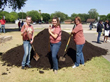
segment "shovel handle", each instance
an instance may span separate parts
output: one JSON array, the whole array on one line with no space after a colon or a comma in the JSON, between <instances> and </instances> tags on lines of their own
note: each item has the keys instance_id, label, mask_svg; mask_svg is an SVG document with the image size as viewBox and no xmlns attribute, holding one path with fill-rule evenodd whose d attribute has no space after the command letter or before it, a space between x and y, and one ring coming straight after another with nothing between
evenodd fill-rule
<instances>
[{"instance_id":1,"label":"shovel handle","mask_svg":"<svg viewBox=\"0 0 110 82\"><path fill-rule=\"evenodd\" d=\"M66 47L64 51L66 52L68 46L71 38L72 34L70 34Z\"/></svg>"}]
</instances>

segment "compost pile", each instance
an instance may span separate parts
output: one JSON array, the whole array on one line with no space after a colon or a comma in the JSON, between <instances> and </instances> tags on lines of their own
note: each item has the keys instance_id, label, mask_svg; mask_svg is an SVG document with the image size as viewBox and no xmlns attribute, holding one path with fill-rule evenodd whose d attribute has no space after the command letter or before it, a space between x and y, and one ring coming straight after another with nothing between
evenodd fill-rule
<instances>
[{"instance_id":1,"label":"compost pile","mask_svg":"<svg viewBox=\"0 0 110 82\"><path fill-rule=\"evenodd\" d=\"M34 40L33 45L37 53L39 54L40 58L38 61L35 61L33 57L33 56L35 53L32 48L31 55L31 65L32 67L41 68L45 69L52 68L52 64L51 53L49 47L49 34L47 29L44 29L44 30L38 33L34 38ZM21 66L21 63L23 58L24 52L23 45L16 47L8 51L2 55L2 60L9 64L9 66L15 65L16 66ZM85 62L90 60L94 57L104 55L107 53L107 50L97 47L91 44L86 41L85 46L84 44L83 52L85 60ZM72 66L74 63L76 59L76 51L75 44L73 40L73 38L72 36L67 50L66 61L63 62L59 61L58 60L59 64L59 68ZM69 34L66 32L62 31L62 38L61 43L62 41L60 49L58 53L58 58L63 55L64 51L64 50L66 46L67 40L68 42Z\"/></svg>"}]
</instances>

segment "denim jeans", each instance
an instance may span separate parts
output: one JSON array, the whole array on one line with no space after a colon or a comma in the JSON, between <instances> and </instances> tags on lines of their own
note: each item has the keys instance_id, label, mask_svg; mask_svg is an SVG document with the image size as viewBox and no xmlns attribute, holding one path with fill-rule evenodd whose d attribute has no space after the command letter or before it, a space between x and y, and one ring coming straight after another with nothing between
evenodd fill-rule
<instances>
[{"instance_id":1,"label":"denim jeans","mask_svg":"<svg viewBox=\"0 0 110 82\"><path fill-rule=\"evenodd\" d=\"M57 54L60 48L61 42L57 43L50 43L50 46L52 54L53 67L53 70L58 70L58 65Z\"/></svg>"},{"instance_id":2,"label":"denim jeans","mask_svg":"<svg viewBox=\"0 0 110 82\"><path fill-rule=\"evenodd\" d=\"M79 45L76 44L76 60L75 65L78 66L79 66L80 62L82 64L84 64L84 58L82 50L84 45L85 44Z\"/></svg>"},{"instance_id":3,"label":"denim jeans","mask_svg":"<svg viewBox=\"0 0 110 82\"><path fill-rule=\"evenodd\" d=\"M101 42L100 41L101 32L98 32L97 42Z\"/></svg>"},{"instance_id":4,"label":"denim jeans","mask_svg":"<svg viewBox=\"0 0 110 82\"><path fill-rule=\"evenodd\" d=\"M31 51L32 47L29 41L23 41L24 53L23 59L22 62L22 66L29 65L30 63L30 59Z\"/></svg>"},{"instance_id":5,"label":"denim jeans","mask_svg":"<svg viewBox=\"0 0 110 82\"><path fill-rule=\"evenodd\" d=\"M3 28L3 30L4 34L5 32L5 25L1 25L1 33Z\"/></svg>"}]
</instances>

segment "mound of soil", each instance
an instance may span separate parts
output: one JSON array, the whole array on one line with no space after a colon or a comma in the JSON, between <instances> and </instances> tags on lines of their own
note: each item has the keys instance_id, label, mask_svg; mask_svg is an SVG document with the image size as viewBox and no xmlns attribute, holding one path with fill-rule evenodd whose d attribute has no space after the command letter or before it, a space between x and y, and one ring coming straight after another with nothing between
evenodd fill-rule
<instances>
[{"instance_id":1,"label":"mound of soil","mask_svg":"<svg viewBox=\"0 0 110 82\"><path fill-rule=\"evenodd\" d=\"M47 68L52 68L51 51L50 53L49 44L49 34L47 29L42 30L44 31L39 32L39 34L37 34L34 38L34 40L33 45L36 51L34 52L32 48L31 55L31 66L33 67L40 68L49 69ZM24 54L23 45L16 47L8 51L2 55L2 60L11 65L20 66L21 66L21 64L23 57ZM104 55L107 53L107 50L97 47L91 44L86 41L85 45L84 46L83 51L85 62L92 59L94 57ZM76 59L76 51L75 44L73 40L73 38L72 36L67 50L67 55L64 57L66 57L66 61L63 62L59 61L59 68L71 66L73 65ZM63 55L65 47L69 37L69 34L66 32L62 31L62 36L61 45L60 49L58 53L58 58ZM33 57L33 55L37 52L39 54L40 58L38 61L35 61Z\"/></svg>"}]
</instances>

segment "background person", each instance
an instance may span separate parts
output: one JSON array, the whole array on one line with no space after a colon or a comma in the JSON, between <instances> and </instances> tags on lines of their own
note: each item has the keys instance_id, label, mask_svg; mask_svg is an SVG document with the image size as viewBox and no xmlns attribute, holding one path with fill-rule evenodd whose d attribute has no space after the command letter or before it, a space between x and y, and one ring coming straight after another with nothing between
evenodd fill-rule
<instances>
[{"instance_id":1,"label":"background person","mask_svg":"<svg viewBox=\"0 0 110 82\"><path fill-rule=\"evenodd\" d=\"M83 65L84 65L84 58L82 50L85 43L85 40L83 32L83 27L82 26L80 17L76 17L75 20L76 27L72 30L73 38L75 42L76 46L76 61L73 67L72 65L72 68L74 68L78 67L80 63Z\"/></svg>"},{"instance_id":2,"label":"background person","mask_svg":"<svg viewBox=\"0 0 110 82\"><path fill-rule=\"evenodd\" d=\"M91 22L89 26L90 28L91 31L93 26L92 22Z\"/></svg>"},{"instance_id":3,"label":"background person","mask_svg":"<svg viewBox=\"0 0 110 82\"><path fill-rule=\"evenodd\" d=\"M52 20L52 28L50 25L48 29L50 36L50 46L52 55L53 69L54 73L56 74L58 69L58 65L57 54L60 48L61 42L61 29L59 19L56 17L55 16Z\"/></svg>"},{"instance_id":4,"label":"background person","mask_svg":"<svg viewBox=\"0 0 110 82\"><path fill-rule=\"evenodd\" d=\"M21 24L21 28L24 24L24 23L22 20Z\"/></svg>"},{"instance_id":5,"label":"background person","mask_svg":"<svg viewBox=\"0 0 110 82\"><path fill-rule=\"evenodd\" d=\"M108 43L107 42L109 36L110 24L108 20L107 19L104 25L104 30L105 30L104 34L105 32L104 37L104 42Z\"/></svg>"},{"instance_id":6,"label":"background person","mask_svg":"<svg viewBox=\"0 0 110 82\"><path fill-rule=\"evenodd\" d=\"M100 43L101 45L100 37L102 32L103 24L102 26L102 21L100 20L97 27L98 36L97 39L97 43Z\"/></svg>"},{"instance_id":7,"label":"background person","mask_svg":"<svg viewBox=\"0 0 110 82\"><path fill-rule=\"evenodd\" d=\"M3 30L4 34L5 32L5 24L6 22L3 16L1 20L0 19L1 27L1 33L3 28Z\"/></svg>"},{"instance_id":8,"label":"background person","mask_svg":"<svg viewBox=\"0 0 110 82\"><path fill-rule=\"evenodd\" d=\"M20 32L21 29L21 24L19 19L18 26Z\"/></svg>"},{"instance_id":9,"label":"background person","mask_svg":"<svg viewBox=\"0 0 110 82\"><path fill-rule=\"evenodd\" d=\"M34 30L32 25L30 25L31 21L31 17L26 17L26 25L25 23L21 29L21 34L23 38L23 44L24 50L24 54L22 62L22 69L24 69L26 65L30 68L31 67L30 62L30 58L32 46L31 45L33 42L33 34ZM28 36L29 33L30 36Z\"/></svg>"}]
</instances>

